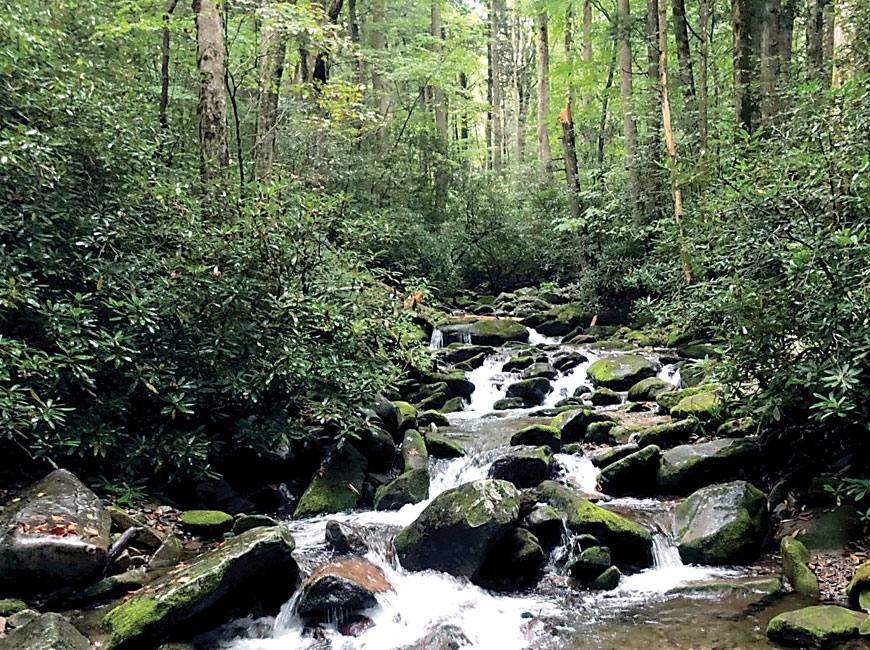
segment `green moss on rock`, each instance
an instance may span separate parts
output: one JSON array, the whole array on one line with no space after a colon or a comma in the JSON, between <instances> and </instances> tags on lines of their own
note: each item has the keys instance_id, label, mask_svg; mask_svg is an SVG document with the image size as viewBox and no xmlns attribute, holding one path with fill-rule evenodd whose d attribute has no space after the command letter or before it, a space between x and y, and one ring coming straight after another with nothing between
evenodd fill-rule
<instances>
[{"instance_id":1,"label":"green moss on rock","mask_svg":"<svg viewBox=\"0 0 870 650\"><path fill-rule=\"evenodd\" d=\"M716 419L723 405L722 399L714 393L708 392L686 397L679 401L671 410L671 415L676 418L686 418L693 417L702 421L706 421Z\"/></svg>"},{"instance_id":2,"label":"green moss on rock","mask_svg":"<svg viewBox=\"0 0 870 650\"><path fill-rule=\"evenodd\" d=\"M544 445L550 447L553 451L558 452L561 447L561 432L555 427L547 425L537 424L532 424L514 433L510 440L510 445L526 445L539 446Z\"/></svg>"},{"instance_id":3,"label":"green moss on rock","mask_svg":"<svg viewBox=\"0 0 870 650\"><path fill-rule=\"evenodd\" d=\"M820 594L818 579L808 566L811 556L805 545L799 541L790 537L784 537L781 541L780 550L783 567L783 573L785 577L797 593L811 598L818 599Z\"/></svg>"},{"instance_id":4,"label":"green moss on rock","mask_svg":"<svg viewBox=\"0 0 870 650\"><path fill-rule=\"evenodd\" d=\"M432 457L441 459L456 458L464 456L465 452L460 445L456 442L439 433L430 432L425 435L426 446L429 453Z\"/></svg>"},{"instance_id":5,"label":"green moss on rock","mask_svg":"<svg viewBox=\"0 0 870 650\"><path fill-rule=\"evenodd\" d=\"M608 388L619 391L628 390L639 381L646 378L655 376L660 368L660 364L638 355L625 354L613 357L600 359L589 366L587 373L596 386Z\"/></svg>"},{"instance_id":6,"label":"green moss on rock","mask_svg":"<svg viewBox=\"0 0 870 650\"><path fill-rule=\"evenodd\" d=\"M321 514L329 514L354 509L359 502L368 461L353 445L345 444L340 449L336 449L324 463L320 471L316 473L300 499L294 514L296 519Z\"/></svg>"},{"instance_id":7,"label":"green moss on rock","mask_svg":"<svg viewBox=\"0 0 870 650\"><path fill-rule=\"evenodd\" d=\"M628 389L627 399L632 402L639 402L654 401L657 395L666 392L674 391L675 387L671 384L657 377L649 377L636 383Z\"/></svg>"},{"instance_id":8,"label":"green moss on rock","mask_svg":"<svg viewBox=\"0 0 870 650\"><path fill-rule=\"evenodd\" d=\"M373 506L375 510L397 510L405 505L419 503L427 499L431 479L427 468L411 468L387 484L382 486L377 489L374 497Z\"/></svg>"},{"instance_id":9,"label":"green moss on rock","mask_svg":"<svg viewBox=\"0 0 870 650\"><path fill-rule=\"evenodd\" d=\"M767 628L767 636L772 640L785 645L798 646L823 647L856 636L859 628L866 618L864 614L841 607L833 606L814 606L778 615L771 620Z\"/></svg>"},{"instance_id":10,"label":"green moss on rock","mask_svg":"<svg viewBox=\"0 0 870 650\"><path fill-rule=\"evenodd\" d=\"M711 392L712 387L708 386L700 386L673 391L668 391L658 394L654 400L665 413L670 413L672 408L685 398L691 396Z\"/></svg>"},{"instance_id":11,"label":"green moss on rock","mask_svg":"<svg viewBox=\"0 0 870 650\"><path fill-rule=\"evenodd\" d=\"M233 517L225 512L214 510L190 510L179 513L179 520L184 530L189 533L197 536L208 537L217 537L231 530L233 525Z\"/></svg>"}]
</instances>

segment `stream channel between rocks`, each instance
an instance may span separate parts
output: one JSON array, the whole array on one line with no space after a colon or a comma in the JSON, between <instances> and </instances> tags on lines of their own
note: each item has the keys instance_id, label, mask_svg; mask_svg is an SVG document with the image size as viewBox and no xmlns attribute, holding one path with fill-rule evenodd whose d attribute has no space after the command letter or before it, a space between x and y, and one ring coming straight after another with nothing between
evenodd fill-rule
<instances>
[{"instance_id":1,"label":"stream channel between rocks","mask_svg":"<svg viewBox=\"0 0 870 650\"><path fill-rule=\"evenodd\" d=\"M415 643L439 626L450 625L460 629L465 640L434 647L497 650L573 650L758 649L779 647L767 641L764 631L771 617L796 606L790 595L769 601L753 584L758 582L759 567L709 567L684 565L670 535L674 501L659 499L609 499L602 494L599 504L639 522L653 533L654 567L624 576L613 591L589 591L573 582L564 567L571 545L555 549L538 585L520 592L490 592L456 577L434 571L408 572L402 569L390 553L390 539L402 528L413 522L431 500L447 489L487 476L489 466L509 444L511 435L530 423L547 423L550 419L533 416L537 408L494 413L493 404L505 395L506 386L520 376L502 372L501 366L517 350L504 350L489 357L481 367L466 374L476 386L466 410L450 415L451 426L440 431L463 446L466 457L447 460L430 459L431 486L428 501L389 512L359 511L286 522L297 543L296 557L304 573L331 557L324 540L326 521L333 519L351 524L365 535L370 550L366 558L381 568L395 590L378 596L379 605L366 613L375 623L358 637L342 636L334 626L326 626L323 634L313 635L294 614L294 600L287 602L277 618L239 621L223 630L233 638L217 641L221 650L384 650L431 647ZM559 479L585 494L596 494L597 470L584 455L555 454ZM556 376L544 406L549 408L587 383L587 362ZM530 342L549 355L560 350L558 343L533 333ZM666 365L659 376L667 381L679 382L679 375ZM571 346L594 361L607 353Z\"/></svg>"}]
</instances>

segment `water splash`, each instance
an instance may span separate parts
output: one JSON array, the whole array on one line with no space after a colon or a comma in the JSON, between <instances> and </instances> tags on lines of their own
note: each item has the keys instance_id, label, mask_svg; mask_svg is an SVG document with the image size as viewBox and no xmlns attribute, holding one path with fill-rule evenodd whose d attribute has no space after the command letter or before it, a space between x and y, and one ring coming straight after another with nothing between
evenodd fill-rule
<instances>
[{"instance_id":1,"label":"water splash","mask_svg":"<svg viewBox=\"0 0 870 650\"><path fill-rule=\"evenodd\" d=\"M440 349L444 347L444 337L443 333L441 329L437 327L433 329L428 348L430 350L436 350Z\"/></svg>"}]
</instances>

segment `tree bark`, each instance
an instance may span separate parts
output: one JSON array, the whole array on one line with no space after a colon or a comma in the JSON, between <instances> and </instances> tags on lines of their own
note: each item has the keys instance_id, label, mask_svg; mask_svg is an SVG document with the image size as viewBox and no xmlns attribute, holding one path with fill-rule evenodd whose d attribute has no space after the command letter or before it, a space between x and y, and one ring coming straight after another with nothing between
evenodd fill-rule
<instances>
[{"instance_id":1,"label":"tree bark","mask_svg":"<svg viewBox=\"0 0 870 650\"><path fill-rule=\"evenodd\" d=\"M644 145L646 162L642 170L642 193L645 218L654 218L660 212L659 205L662 178L660 172L664 152L661 146L662 116L661 109L660 62L660 30L658 12L658 0L646 0L647 75L649 104L646 108L646 134Z\"/></svg>"},{"instance_id":2,"label":"tree bark","mask_svg":"<svg viewBox=\"0 0 870 650\"><path fill-rule=\"evenodd\" d=\"M605 147L606 126L608 113L609 97L609 91L613 84L614 76L614 72L617 62L617 49L615 46L613 52L608 70L608 75L602 95L602 105L598 127L597 146L597 152L596 161L600 174L603 174Z\"/></svg>"},{"instance_id":3,"label":"tree bark","mask_svg":"<svg viewBox=\"0 0 870 650\"><path fill-rule=\"evenodd\" d=\"M540 172L544 177L549 177L551 173L551 152L549 138L548 120L549 112L549 53L547 12L537 13L537 50L538 58L537 63L538 89L537 124L538 154L538 161Z\"/></svg>"},{"instance_id":4,"label":"tree bark","mask_svg":"<svg viewBox=\"0 0 870 650\"><path fill-rule=\"evenodd\" d=\"M565 107L559 116L562 129L563 150L566 174L567 195L571 217L576 221L581 218L580 190L578 164L576 152L576 141L570 100L567 100Z\"/></svg>"},{"instance_id":5,"label":"tree bark","mask_svg":"<svg viewBox=\"0 0 870 650\"><path fill-rule=\"evenodd\" d=\"M851 0L833 0L834 8L833 31L832 70L832 88L838 88L851 79L855 73L855 65L854 54L852 50L852 41L855 37L854 20L854 8Z\"/></svg>"},{"instance_id":6,"label":"tree bark","mask_svg":"<svg viewBox=\"0 0 870 650\"><path fill-rule=\"evenodd\" d=\"M780 73L790 70L793 56L794 25L797 9L797 0L784 0L779 22L779 41Z\"/></svg>"},{"instance_id":7,"label":"tree bark","mask_svg":"<svg viewBox=\"0 0 870 650\"><path fill-rule=\"evenodd\" d=\"M197 39L197 62L200 78L198 107L201 178L205 186L213 185L225 175L229 162L227 123L227 103L225 81L226 74L224 32L220 14L214 0L193 0Z\"/></svg>"},{"instance_id":8,"label":"tree bark","mask_svg":"<svg viewBox=\"0 0 870 650\"><path fill-rule=\"evenodd\" d=\"M682 193L677 172L677 155L672 125L668 89L667 46L667 0L658 0L659 43L660 57L659 69L660 73L662 120L668 154L669 167L674 208L674 216L677 229L680 248L680 258L684 281L690 285L693 281L692 273L686 249L683 222L683 214Z\"/></svg>"},{"instance_id":9,"label":"tree bark","mask_svg":"<svg viewBox=\"0 0 870 650\"><path fill-rule=\"evenodd\" d=\"M258 65L259 91L256 136L254 152L255 178L262 183L268 181L271 175L274 162L275 146L277 131L279 95L284 68L286 46L284 34L272 24L267 16L263 24Z\"/></svg>"},{"instance_id":10,"label":"tree bark","mask_svg":"<svg viewBox=\"0 0 870 650\"><path fill-rule=\"evenodd\" d=\"M685 5L685 0L672 0L674 35L677 47L677 53L681 84L686 98L693 99L696 95L696 91L691 56Z\"/></svg>"},{"instance_id":11,"label":"tree bark","mask_svg":"<svg viewBox=\"0 0 870 650\"><path fill-rule=\"evenodd\" d=\"M807 5L806 45L807 75L810 80L821 79L828 76L824 74L824 44L825 22L824 17L826 0L808 0Z\"/></svg>"},{"instance_id":12,"label":"tree bark","mask_svg":"<svg viewBox=\"0 0 870 650\"><path fill-rule=\"evenodd\" d=\"M433 108L437 134L437 149L434 167L435 195L435 209L436 219L440 221L446 215L449 179L447 155L448 156L449 139L447 109L447 99L443 90L436 84L432 89ZM443 38L442 20L438 0L432 0L431 7L431 34L434 40L433 49L439 56L443 49L441 42Z\"/></svg>"},{"instance_id":13,"label":"tree bark","mask_svg":"<svg viewBox=\"0 0 870 650\"><path fill-rule=\"evenodd\" d=\"M383 65L383 61L376 59L371 67L372 87L372 93L378 113L381 117L387 117L390 111L390 94L384 77L380 71L380 66ZM371 34L372 47L377 56L382 56L386 51L386 37L384 29L385 15L385 0L373 0L371 8L372 36Z\"/></svg>"},{"instance_id":14,"label":"tree bark","mask_svg":"<svg viewBox=\"0 0 870 650\"><path fill-rule=\"evenodd\" d=\"M779 76L781 64L780 51L780 20L782 11L781 0L766 0L762 6L762 14L763 20L760 52L761 60L761 69L760 106L762 123L768 125L772 123L779 110L777 83Z\"/></svg>"},{"instance_id":15,"label":"tree bark","mask_svg":"<svg viewBox=\"0 0 870 650\"><path fill-rule=\"evenodd\" d=\"M708 62L710 35L710 9L709 0L699 0L699 27L700 37L699 54L700 58L698 80L698 118L699 148L701 156L706 152L708 139L708 74L709 66Z\"/></svg>"},{"instance_id":16,"label":"tree bark","mask_svg":"<svg viewBox=\"0 0 870 650\"><path fill-rule=\"evenodd\" d=\"M617 33L619 45L620 94L623 110L623 129L627 174L632 203L636 206L639 189L635 157L637 148L637 132L632 103L632 57L630 0L617 0Z\"/></svg>"},{"instance_id":17,"label":"tree bark","mask_svg":"<svg viewBox=\"0 0 870 650\"><path fill-rule=\"evenodd\" d=\"M490 29L491 63L490 67L491 81L491 105L492 169L499 176L503 170L503 149L504 145L503 130L502 77L502 61L501 34L504 12L504 0L490 0L491 4L490 17Z\"/></svg>"},{"instance_id":18,"label":"tree bark","mask_svg":"<svg viewBox=\"0 0 870 650\"><path fill-rule=\"evenodd\" d=\"M754 59L753 42L751 31L752 18L750 8L750 0L732 0L733 47L734 65L734 88L735 114L738 127L749 133L753 131L756 108L755 97L752 88L756 67Z\"/></svg>"},{"instance_id":19,"label":"tree bark","mask_svg":"<svg viewBox=\"0 0 870 650\"><path fill-rule=\"evenodd\" d=\"M169 20L177 5L179 0L169 0L165 8L163 19L164 25L162 31L161 81L161 91L158 110L158 119L161 132L158 156L163 158L164 148L169 139L168 108L169 99L170 65L170 37Z\"/></svg>"}]
</instances>

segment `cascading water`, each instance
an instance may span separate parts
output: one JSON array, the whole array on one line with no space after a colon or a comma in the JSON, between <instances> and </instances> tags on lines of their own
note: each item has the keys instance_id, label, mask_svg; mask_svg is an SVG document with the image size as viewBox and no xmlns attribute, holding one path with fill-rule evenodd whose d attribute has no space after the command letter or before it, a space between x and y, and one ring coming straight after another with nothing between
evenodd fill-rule
<instances>
[{"instance_id":1,"label":"cascading water","mask_svg":"<svg viewBox=\"0 0 870 650\"><path fill-rule=\"evenodd\" d=\"M444 347L444 338L443 331L439 328L434 328L431 335L428 350L436 350L440 349Z\"/></svg>"}]
</instances>

